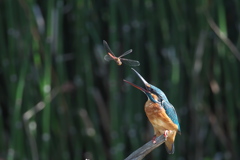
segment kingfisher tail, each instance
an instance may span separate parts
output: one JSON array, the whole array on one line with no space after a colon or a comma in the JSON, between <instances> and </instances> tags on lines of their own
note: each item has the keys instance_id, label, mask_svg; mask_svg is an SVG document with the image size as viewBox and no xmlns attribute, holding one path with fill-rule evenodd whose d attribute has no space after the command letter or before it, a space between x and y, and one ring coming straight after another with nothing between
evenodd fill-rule
<instances>
[{"instance_id":1,"label":"kingfisher tail","mask_svg":"<svg viewBox=\"0 0 240 160\"><path fill-rule=\"evenodd\" d=\"M174 143L166 141L165 144L166 149L169 154L173 154L175 150Z\"/></svg>"}]
</instances>

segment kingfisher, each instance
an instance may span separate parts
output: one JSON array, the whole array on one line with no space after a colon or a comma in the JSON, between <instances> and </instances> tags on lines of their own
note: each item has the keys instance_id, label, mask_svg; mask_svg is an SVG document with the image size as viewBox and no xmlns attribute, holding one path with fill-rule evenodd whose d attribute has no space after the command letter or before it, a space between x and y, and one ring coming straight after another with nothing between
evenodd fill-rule
<instances>
[{"instance_id":1,"label":"kingfisher","mask_svg":"<svg viewBox=\"0 0 240 160\"><path fill-rule=\"evenodd\" d=\"M144 107L145 112L149 120L153 127L154 131L154 135L152 141L153 143L157 143L156 142L155 138L163 134L165 138L165 143L166 149L169 154L173 154L175 149L174 147L174 143L176 134L177 133L181 134L180 125L179 123L177 114L174 107L168 100L166 96L163 91L153 85L149 84L137 71L132 68L132 69L138 76L141 79L145 86L145 89L130 82L126 80L123 80L127 83L131 85L145 93L148 99Z\"/></svg>"}]
</instances>

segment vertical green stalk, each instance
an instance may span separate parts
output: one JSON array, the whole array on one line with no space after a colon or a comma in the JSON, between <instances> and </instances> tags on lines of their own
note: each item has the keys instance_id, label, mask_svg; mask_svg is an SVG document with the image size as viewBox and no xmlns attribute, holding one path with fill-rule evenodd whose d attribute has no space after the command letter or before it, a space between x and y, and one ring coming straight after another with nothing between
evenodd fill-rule
<instances>
[{"instance_id":1,"label":"vertical green stalk","mask_svg":"<svg viewBox=\"0 0 240 160\"><path fill-rule=\"evenodd\" d=\"M55 9L53 1L48 1L47 6L47 16L46 27L47 25L46 32L46 40L49 40L49 44L45 44L44 46L43 69L43 76L41 82L41 90L43 98L43 100L46 105L43 111L42 118L42 137L41 156L42 159L47 159L49 158L50 150L50 144L51 140L50 127L51 121L50 116L51 112L51 108L49 95L51 91L51 68L52 70L51 63L51 58L52 50L54 43L53 44L54 36L54 30L56 29L54 23L54 13Z\"/></svg>"},{"instance_id":2,"label":"vertical green stalk","mask_svg":"<svg viewBox=\"0 0 240 160\"><path fill-rule=\"evenodd\" d=\"M122 159L124 158L121 153L117 150L117 147L120 142L119 137L120 137L119 133L119 123L120 115L118 114L119 108L119 93L117 79L118 81L118 72L116 64L112 63L110 64L109 73L109 99L110 115L111 141L112 157L113 157L117 159ZM114 45L118 42L117 25L117 18L118 2L114 0L110 0L112 1L109 1L109 22L109 33L110 37L109 38L109 42L108 42L113 51L117 54L117 47Z\"/></svg>"},{"instance_id":3,"label":"vertical green stalk","mask_svg":"<svg viewBox=\"0 0 240 160\"><path fill-rule=\"evenodd\" d=\"M4 28L3 23L4 25L4 20L3 11L1 11L0 14L0 45L1 43L0 52L3 54L0 54L0 68L5 69L6 69L6 64L5 66L4 61L6 62L6 54L3 53L7 53L7 49L4 33ZM0 129L2 132L0 134L0 138L2 139L2 143L0 145L0 151L7 153L7 149L9 149L3 144L6 144L6 140L3 139L5 139L4 134L4 122L3 124L4 120L3 113L2 109L0 109L1 113L0 111ZM1 74L4 76L8 75L4 72ZM4 107L2 103L0 106L0 108L2 108ZM2 86L0 90L4 91L3 87ZM5 98L5 96L2 96L1 100Z\"/></svg>"},{"instance_id":4,"label":"vertical green stalk","mask_svg":"<svg viewBox=\"0 0 240 160\"><path fill-rule=\"evenodd\" d=\"M17 153L17 157L24 157L23 152L23 146L22 148L23 140L23 133L21 123L21 112L22 106L23 94L25 82L26 75L28 66L27 59L26 57L26 59L22 61L22 65L20 68L19 78L18 80L15 97L15 109L14 107L13 117L11 125L12 137L13 137L11 141L11 150L9 150L8 155L8 160L10 160L15 159L16 155L14 154Z\"/></svg>"},{"instance_id":5,"label":"vertical green stalk","mask_svg":"<svg viewBox=\"0 0 240 160\"><path fill-rule=\"evenodd\" d=\"M7 35L8 42L6 51L2 54L6 54L4 59L7 63L4 73L5 78L4 79L8 84L7 89L8 87L8 92L9 97L7 105L13 107L10 120L10 124L9 129L10 128L11 137L7 155L7 159L11 160L18 158L22 159L26 156L23 153L25 149L21 146L24 144L23 137L23 131L21 119L21 115L23 96L25 81L28 64L27 61L28 57L22 58L19 59L19 55L23 56L22 52L29 53L29 49L26 49L24 44L30 41L25 42L25 40L21 41L20 45L17 42L19 41L19 37L26 38L27 36L22 35L19 28L15 27L17 23L25 23L24 19L20 18L16 21L16 14L21 13L19 9L18 3L14 3L13 1L7 1L5 8L6 10L5 15L7 15L7 23L6 27L8 28L9 32ZM19 47L22 45L24 47Z\"/></svg>"},{"instance_id":6,"label":"vertical green stalk","mask_svg":"<svg viewBox=\"0 0 240 160\"><path fill-rule=\"evenodd\" d=\"M236 120L237 119L234 115L235 111L234 106L234 100L232 95L233 91L235 87L234 85L231 85L236 76L230 72L228 71L233 69L231 69L231 65L229 62L230 59L229 54L233 54L231 53L226 54L229 52L226 47L226 45L220 44L219 43L218 50L221 60L222 68L223 68L222 72L224 75L223 80L225 83L225 85L223 89L224 93L223 92L225 99L225 104L223 105L227 106L226 108L228 117L229 117L227 122L226 123L228 127L229 130L232 130L237 127ZM226 13L225 8L224 1L220 0L222 1L218 1L217 10L218 8L218 14L219 28L223 34L227 37L228 36L227 31ZM230 144L234 144L235 139L237 134L231 133L229 139L231 140ZM234 148L229 148L230 150ZM228 61L225 60L228 59Z\"/></svg>"}]
</instances>

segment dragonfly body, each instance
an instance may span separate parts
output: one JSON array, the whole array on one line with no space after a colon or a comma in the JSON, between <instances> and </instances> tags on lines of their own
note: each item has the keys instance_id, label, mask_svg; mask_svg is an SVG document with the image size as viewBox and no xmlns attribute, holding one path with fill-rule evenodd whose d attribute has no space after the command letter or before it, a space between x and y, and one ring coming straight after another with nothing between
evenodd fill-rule
<instances>
[{"instance_id":1,"label":"dragonfly body","mask_svg":"<svg viewBox=\"0 0 240 160\"><path fill-rule=\"evenodd\" d=\"M122 63L119 57L116 57L112 55L112 54L108 52L108 54L117 64L118 65L122 65ZM107 56L107 55L106 54L106 56ZM106 59L106 58L105 57L105 59Z\"/></svg>"},{"instance_id":2,"label":"dragonfly body","mask_svg":"<svg viewBox=\"0 0 240 160\"><path fill-rule=\"evenodd\" d=\"M122 65L122 63L126 64L130 66L138 66L140 65L139 61L133 60L122 58L123 57L131 53L132 51L132 49L128 50L118 57L117 58L111 50L106 41L103 40L103 43L107 51L107 55L104 56L104 58L107 62L108 61L114 60L117 64L118 65Z\"/></svg>"}]
</instances>

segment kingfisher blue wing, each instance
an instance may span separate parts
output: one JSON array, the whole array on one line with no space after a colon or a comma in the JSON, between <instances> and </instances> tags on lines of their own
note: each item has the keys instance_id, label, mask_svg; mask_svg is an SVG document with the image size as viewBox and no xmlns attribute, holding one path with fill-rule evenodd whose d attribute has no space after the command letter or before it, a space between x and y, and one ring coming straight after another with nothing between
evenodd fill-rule
<instances>
[{"instance_id":1,"label":"kingfisher blue wing","mask_svg":"<svg viewBox=\"0 0 240 160\"><path fill-rule=\"evenodd\" d=\"M164 101L163 99L162 103L164 110L165 108L166 113L173 122L175 124L178 126L178 133L181 134L180 124L179 123L177 114L175 110L175 109L172 104L167 101Z\"/></svg>"}]
</instances>

